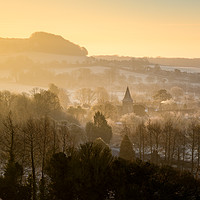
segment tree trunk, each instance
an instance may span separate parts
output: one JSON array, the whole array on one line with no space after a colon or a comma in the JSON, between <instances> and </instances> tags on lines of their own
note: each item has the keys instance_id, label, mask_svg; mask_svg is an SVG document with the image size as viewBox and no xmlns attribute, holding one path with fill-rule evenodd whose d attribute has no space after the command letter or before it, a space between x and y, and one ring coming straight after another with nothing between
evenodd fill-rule
<instances>
[{"instance_id":1,"label":"tree trunk","mask_svg":"<svg viewBox=\"0 0 200 200\"><path fill-rule=\"evenodd\" d=\"M150 148L151 158L152 156L153 149L152 144L152 132L150 130L149 135L150 139L149 137L150 143Z\"/></svg>"},{"instance_id":2,"label":"tree trunk","mask_svg":"<svg viewBox=\"0 0 200 200\"><path fill-rule=\"evenodd\" d=\"M145 157L144 159L145 153L145 133L143 131L142 141L142 145L143 151L142 149L143 157L142 155L143 159L143 163L144 161Z\"/></svg>"},{"instance_id":3,"label":"tree trunk","mask_svg":"<svg viewBox=\"0 0 200 200\"><path fill-rule=\"evenodd\" d=\"M165 134L166 132L165 139L165 162L167 162L167 154L168 150L167 152L168 146L168 134L166 130Z\"/></svg>"},{"instance_id":4,"label":"tree trunk","mask_svg":"<svg viewBox=\"0 0 200 200\"><path fill-rule=\"evenodd\" d=\"M185 155L185 150L186 140L185 142L186 139L184 134L183 142L183 146L182 159L182 172L184 169Z\"/></svg>"},{"instance_id":5,"label":"tree trunk","mask_svg":"<svg viewBox=\"0 0 200 200\"><path fill-rule=\"evenodd\" d=\"M196 174L196 178L198 178L199 172L199 167L200 157L199 159L200 153L200 134L198 129L197 132L198 136L197 143L197 149L198 147L197 152L198 150L197 155L198 153L197 158L198 156L197 161L197 167ZM198 128L199 130L199 127Z\"/></svg>"},{"instance_id":6,"label":"tree trunk","mask_svg":"<svg viewBox=\"0 0 200 200\"><path fill-rule=\"evenodd\" d=\"M36 200L36 189L37 191L36 184L36 179L35 170L34 155L34 151L33 136L31 132L31 139L30 143L31 141L30 147L31 155L31 159L32 173L32 180L33 184L32 186L33 200Z\"/></svg>"},{"instance_id":7,"label":"tree trunk","mask_svg":"<svg viewBox=\"0 0 200 200\"><path fill-rule=\"evenodd\" d=\"M172 164L172 162L174 155L176 143L176 133L175 131L173 139L173 143L171 157L170 162L171 160L170 164Z\"/></svg>"},{"instance_id":8,"label":"tree trunk","mask_svg":"<svg viewBox=\"0 0 200 200\"><path fill-rule=\"evenodd\" d=\"M171 154L171 130L169 130L168 141L168 159L167 157L168 164L170 164Z\"/></svg>"},{"instance_id":9,"label":"tree trunk","mask_svg":"<svg viewBox=\"0 0 200 200\"><path fill-rule=\"evenodd\" d=\"M193 175L194 163L194 153L195 143L194 139L195 141L195 132L193 128L192 130L192 155L191 168L191 172Z\"/></svg>"},{"instance_id":10,"label":"tree trunk","mask_svg":"<svg viewBox=\"0 0 200 200\"><path fill-rule=\"evenodd\" d=\"M142 151L141 153L142 143L142 135L141 137L142 132L141 125L139 125L139 156L141 161L141 157Z\"/></svg>"}]
</instances>

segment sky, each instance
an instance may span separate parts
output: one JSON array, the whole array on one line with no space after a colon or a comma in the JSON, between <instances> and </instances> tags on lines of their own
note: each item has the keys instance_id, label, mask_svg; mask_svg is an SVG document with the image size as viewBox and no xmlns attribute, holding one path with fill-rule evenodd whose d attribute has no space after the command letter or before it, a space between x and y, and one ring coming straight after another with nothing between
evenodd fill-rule
<instances>
[{"instance_id":1,"label":"sky","mask_svg":"<svg viewBox=\"0 0 200 200\"><path fill-rule=\"evenodd\" d=\"M200 0L7 0L1 2L0 13L0 37L17 38L28 38L33 32L42 31L51 33L63 36L64 38L87 48L89 55L113 55L143 57L155 57L159 56L166 57L190 57L188 58L200 57Z\"/></svg>"}]
</instances>

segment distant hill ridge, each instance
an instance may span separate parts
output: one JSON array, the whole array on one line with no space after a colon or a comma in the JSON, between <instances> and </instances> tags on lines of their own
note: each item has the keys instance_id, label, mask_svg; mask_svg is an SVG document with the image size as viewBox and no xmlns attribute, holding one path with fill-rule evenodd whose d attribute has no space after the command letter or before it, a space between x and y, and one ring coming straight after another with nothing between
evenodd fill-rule
<instances>
[{"instance_id":1,"label":"distant hill ridge","mask_svg":"<svg viewBox=\"0 0 200 200\"><path fill-rule=\"evenodd\" d=\"M34 32L30 37L30 38L21 39L15 38L0 38L0 54L10 53L31 52L37 52L48 53L64 55L77 56L86 56L88 53L87 49L71 42L58 35L50 34L52 33L40 32Z\"/></svg>"},{"instance_id":2,"label":"distant hill ridge","mask_svg":"<svg viewBox=\"0 0 200 200\"><path fill-rule=\"evenodd\" d=\"M158 57L133 57L127 56L109 55L96 55L98 56L93 56L94 58L99 59L108 60L110 61L115 60L119 61L130 60L141 60L141 59L145 60L145 59L149 61L150 64L156 64L168 66L186 67L199 67L200 69L200 58L176 58Z\"/></svg>"},{"instance_id":3,"label":"distant hill ridge","mask_svg":"<svg viewBox=\"0 0 200 200\"><path fill-rule=\"evenodd\" d=\"M156 58L148 58L148 61L153 64L157 64L162 65L171 66L188 67L200 67L200 58L170 58L158 57Z\"/></svg>"}]
</instances>

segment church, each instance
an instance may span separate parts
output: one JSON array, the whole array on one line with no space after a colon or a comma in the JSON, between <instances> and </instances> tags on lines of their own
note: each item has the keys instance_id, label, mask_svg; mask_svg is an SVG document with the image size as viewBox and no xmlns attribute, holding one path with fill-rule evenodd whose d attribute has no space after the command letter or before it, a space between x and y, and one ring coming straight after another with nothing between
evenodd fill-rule
<instances>
[{"instance_id":1,"label":"church","mask_svg":"<svg viewBox=\"0 0 200 200\"><path fill-rule=\"evenodd\" d=\"M130 87L127 87L125 95L122 101L122 110L123 114L132 113L133 111L133 100L130 93L129 88Z\"/></svg>"},{"instance_id":2,"label":"church","mask_svg":"<svg viewBox=\"0 0 200 200\"><path fill-rule=\"evenodd\" d=\"M145 106L143 105L134 103L130 93L129 87L127 87L124 98L123 97L122 104L122 115L130 113L134 113L133 112L137 115L142 116L146 115L145 110Z\"/></svg>"}]
</instances>

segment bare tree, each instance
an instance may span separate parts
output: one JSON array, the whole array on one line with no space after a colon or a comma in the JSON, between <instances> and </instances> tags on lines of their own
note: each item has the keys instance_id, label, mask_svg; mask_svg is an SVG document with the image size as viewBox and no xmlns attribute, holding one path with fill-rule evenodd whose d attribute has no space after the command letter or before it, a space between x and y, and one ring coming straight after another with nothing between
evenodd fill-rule
<instances>
[{"instance_id":1,"label":"bare tree","mask_svg":"<svg viewBox=\"0 0 200 200\"><path fill-rule=\"evenodd\" d=\"M76 92L76 98L80 103L81 104L86 104L90 105L96 100L95 93L94 91L89 88L82 88L77 91Z\"/></svg>"},{"instance_id":2,"label":"bare tree","mask_svg":"<svg viewBox=\"0 0 200 200\"><path fill-rule=\"evenodd\" d=\"M162 134L161 124L159 123L157 122L159 121L151 122L149 119L148 125L149 137L150 141L151 153L151 155L153 151L156 157L155 160L154 158L156 164L158 164L158 155L160 143L160 138Z\"/></svg>"},{"instance_id":3,"label":"bare tree","mask_svg":"<svg viewBox=\"0 0 200 200\"><path fill-rule=\"evenodd\" d=\"M165 160L169 165L171 161L171 159L170 161L171 157L171 150L172 146L171 144L173 129L173 125L171 120L170 119L166 121L164 125L163 133L164 139L163 137L164 145L165 156Z\"/></svg>"},{"instance_id":4,"label":"bare tree","mask_svg":"<svg viewBox=\"0 0 200 200\"><path fill-rule=\"evenodd\" d=\"M140 160L141 158L144 162L145 153L145 149L146 137L146 128L143 122L140 124L139 124L136 130L136 134L139 140L138 143L139 141L139 154Z\"/></svg>"},{"instance_id":5,"label":"bare tree","mask_svg":"<svg viewBox=\"0 0 200 200\"><path fill-rule=\"evenodd\" d=\"M3 138L4 152L7 153L8 153L9 160L12 162L14 162L17 149L18 141L19 141L18 134L18 126L14 123L13 118L11 110L8 115L4 121L3 122L3 132L4 130Z\"/></svg>"},{"instance_id":6,"label":"bare tree","mask_svg":"<svg viewBox=\"0 0 200 200\"><path fill-rule=\"evenodd\" d=\"M192 120L189 126L189 130L188 135L190 140L191 156L191 173L193 173L194 169L195 154L196 138L197 134L196 133L196 121Z\"/></svg>"},{"instance_id":7,"label":"bare tree","mask_svg":"<svg viewBox=\"0 0 200 200\"><path fill-rule=\"evenodd\" d=\"M151 124L151 120L149 119L147 127L148 132L148 136L149 140L148 138L149 142L150 152L152 156L153 150L152 137L152 133Z\"/></svg>"},{"instance_id":8,"label":"bare tree","mask_svg":"<svg viewBox=\"0 0 200 200\"><path fill-rule=\"evenodd\" d=\"M35 200L36 200L37 187L36 184L36 169L35 162L36 164L36 159L38 156L38 137L39 131L38 126L36 120L33 120L31 117L30 120L29 118L25 124L24 123L23 131L25 135L26 145L26 149L29 156L30 161L31 161L32 179L32 199Z\"/></svg>"},{"instance_id":9,"label":"bare tree","mask_svg":"<svg viewBox=\"0 0 200 200\"><path fill-rule=\"evenodd\" d=\"M67 122L64 121L60 123L59 122L58 129L60 142L61 150L63 153L66 153L68 145L69 143L70 145L69 133L69 129L67 125Z\"/></svg>"},{"instance_id":10,"label":"bare tree","mask_svg":"<svg viewBox=\"0 0 200 200\"><path fill-rule=\"evenodd\" d=\"M200 165L199 167L200 161L200 124L198 123L196 127L197 139L197 167L196 172L198 178L199 169Z\"/></svg>"}]
</instances>

